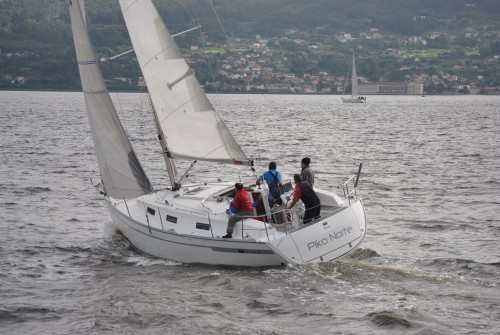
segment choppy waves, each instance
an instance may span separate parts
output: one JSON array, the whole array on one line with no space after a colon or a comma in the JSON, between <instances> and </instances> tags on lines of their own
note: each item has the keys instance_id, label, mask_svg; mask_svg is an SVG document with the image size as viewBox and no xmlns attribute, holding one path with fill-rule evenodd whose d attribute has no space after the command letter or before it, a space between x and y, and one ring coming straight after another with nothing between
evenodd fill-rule
<instances>
[{"instance_id":1,"label":"choppy waves","mask_svg":"<svg viewBox=\"0 0 500 335\"><path fill-rule=\"evenodd\" d=\"M0 166L0 328L7 334L90 334L159 334L328 334L495 334L500 327L498 296L500 273L498 199L500 180L498 148L497 97L375 97L363 106L347 106L329 96L211 96L238 141L256 162L257 171L265 169L270 159L277 160L280 171L289 177L300 170L300 157L310 156L320 185L334 189L363 165L358 192L364 199L368 221L367 235L361 247L340 262L258 269L184 264L151 257L133 248L125 238L114 231L101 197L95 193L88 179L99 175L82 96L78 93L3 92L0 119L5 131L0 134L3 162ZM149 112L140 113L136 94L122 94L122 104L134 112L121 112L134 141L134 146L152 181L161 187L166 183L162 150L152 149L157 143ZM222 174L219 165L200 166L191 175L212 180L246 177L248 172L234 168Z\"/></svg>"}]
</instances>

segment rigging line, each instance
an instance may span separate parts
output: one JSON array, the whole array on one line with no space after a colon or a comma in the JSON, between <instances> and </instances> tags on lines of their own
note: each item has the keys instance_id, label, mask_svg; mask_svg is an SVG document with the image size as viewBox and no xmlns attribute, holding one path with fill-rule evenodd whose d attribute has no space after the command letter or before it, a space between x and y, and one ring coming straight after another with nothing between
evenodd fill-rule
<instances>
[{"instance_id":1,"label":"rigging line","mask_svg":"<svg viewBox=\"0 0 500 335\"><path fill-rule=\"evenodd\" d=\"M193 18L193 15L196 23L200 27L200 32L201 40L204 41L204 35L195 9L192 2L188 1L189 5L191 6L193 14L192 16L182 2L181 5L189 14ZM212 0L209 0L210 5L217 19L226 39L231 51L231 43L227 34L218 15L215 10ZM213 82L215 83L215 76L214 69L210 61L209 54L205 54L205 56L211 77ZM221 104L219 93L219 88L215 84L215 91L217 106L220 110ZM218 115L214 116L218 119L221 117ZM218 126L220 133L222 129ZM223 142L227 144L225 140Z\"/></svg>"},{"instance_id":2,"label":"rigging line","mask_svg":"<svg viewBox=\"0 0 500 335\"><path fill-rule=\"evenodd\" d=\"M119 110L123 115L125 112L122 103L122 101L121 96L119 91L116 91L114 95L116 96L118 101ZM115 56L106 58L107 57L101 58L101 62L103 59L108 60L112 60L116 58L120 57L134 51L134 49L132 49L125 52ZM127 134L128 134L128 132L127 125L122 123L122 125L124 128ZM132 67L135 74L135 69L132 65Z\"/></svg>"},{"instance_id":3,"label":"rigging line","mask_svg":"<svg viewBox=\"0 0 500 335\"><path fill-rule=\"evenodd\" d=\"M124 110L122 105L121 98L119 91L118 90L115 94L117 98L119 107L119 109L122 115L124 114ZM123 125L123 121L122 124L124 128L125 128L126 134L129 134L126 124L124 125Z\"/></svg>"},{"instance_id":4,"label":"rigging line","mask_svg":"<svg viewBox=\"0 0 500 335\"><path fill-rule=\"evenodd\" d=\"M238 58L238 55L234 50L233 46L229 37L215 8L213 4L213 0L208 0L208 1L217 20L226 39L228 45L229 51L233 53L236 59Z\"/></svg>"},{"instance_id":5,"label":"rigging line","mask_svg":"<svg viewBox=\"0 0 500 335\"><path fill-rule=\"evenodd\" d=\"M227 41L228 41L228 45L230 49L231 50L232 50L232 46L231 46L229 38L226 32L218 15L214 7L213 2L212 0L208 0L209 3L216 17L223 32L225 36Z\"/></svg>"},{"instance_id":6,"label":"rigging line","mask_svg":"<svg viewBox=\"0 0 500 335\"><path fill-rule=\"evenodd\" d=\"M254 140L255 138L256 144L255 148L260 148L259 141L259 137L257 132L257 128L255 124L255 122L253 122ZM250 94L247 94L247 109L250 110L251 108L250 98ZM259 161L263 160L262 159L260 155L261 151L262 150L257 150L258 158Z\"/></svg>"},{"instance_id":7,"label":"rigging line","mask_svg":"<svg viewBox=\"0 0 500 335\"><path fill-rule=\"evenodd\" d=\"M209 3L214 14L216 18L228 44L229 49L230 53L233 50L230 39L226 32L222 23L219 16L216 11L212 0L208 0L208 4ZM207 58L207 64L208 62L210 72L212 76L212 81L214 82L215 92L220 107L220 95L219 88L215 83L215 79L214 72L210 63L208 60L208 56ZM235 55L237 59L237 55L235 54Z\"/></svg>"},{"instance_id":8,"label":"rigging line","mask_svg":"<svg viewBox=\"0 0 500 335\"><path fill-rule=\"evenodd\" d=\"M194 6L192 1L188 1L188 3L191 8L191 10L188 9L183 3L184 2L180 2L180 4L188 14L195 22L198 26L200 34L201 39L204 43L204 35L202 30L202 26L196 13L195 6ZM207 54L205 58L208 65L210 74L211 77L213 82L215 83L215 78L213 69L209 58ZM216 96L218 93L218 89L216 85L215 86L216 92ZM219 103L219 108L220 106L220 101L218 101ZM195 29L197 28L193 28L193 30Z\"/></svg>"},{"instance_id":9,"label":"rigging line","mask_svg":"<svg viewBox=\"0 0 500 335\"><path fill-rule=\"evenodd\" d=\"M213 4L213 0L208 0L208 4L209 3L214 14L216 18L228 44L229 50L232 51L234 50L230 39L226 31L218 14ZM234 54L236 58L238 56L235 51Z\"/></svg>"},{"instance_id":10,"label":"rigging line","mask_svg":"<svg viewBox=\"0 0 500 335\"><path fill-rule=\"evenodd\" d=\"M124 115L124 111L122 105L120 96L119 91L115 92L113 95L117 98L118 102L118 111L117 109L115 103L113 102L111 97L112 93L106 87L109 97L114 108L117 113L119 112ZM128 133L127 125L120 121L121 124L127 135ZM120 115L117 115L118 117L119 119L120 117ZM100 67L99 65L96 66ZM102 71L101 74L102 76Z\"/></svg>"},{"instance_id":11,"label":"rigging line","mask_svg":"<svg viewBox=\"0 0 500 335\"><path fill-rule=\"evenodd\" d=\"M221 109L221 105L218 85L216 85L216 79L215 75L214 70L210 61L210 58L208 54L206 54L205 59L206 59L212 81L214 84L216 98L217 106L219 110ZM193 12L195 16L196 22L201 26L199 20L192 2L190 2L190 4L193 10ZM200 29L200 37L203 43L204 41L205 43L205 37L203 32L201 28Z\"/></svg>"},{"instance_id":12,"label":"rigging line","mask_svg":"<svg viewBox=\"0 0 500 335\"><path fill-rule=\"evenodd\" d=\"M232 50L234 50L228 35L227 34L223 26L219 16L216 11L213 4L213 0L208 0L209 3L215 15L224 34L228 44L230 52L231 51L233 51L234 54L237 59L238 57L237 53ZM274 106L269 99L264 96L265 99L269 106L271 110L275 110ZM256 127L254 124L254 130L256 133Z\"/></svg>"},{"instance_id":13,"label":"rigging line","mask_svg":"<svg viewBox=\"0 0 500 335\"><path fill-rule=\"evenodd\" d=\"M206 62L208 66L210 75L215 88L215 96L216 98L214 102L210 101L210 104L213 106L215 102L217 108L213 108L217 115L214 116L218 122L221 117L218 115L217 110L221 110L221 101L219 93L218 87L219 86L215 85L216 79L215 75L214 70L210 61L209 53L205 55ZM193 16L191 16L199 27L200 37L202 42L206 42L204 36L198 16L197 16L195 8L192 1L189 1L192 10ZM216 126L221 134L221 127L220 125ZM189 14L189 11L182 5L186 10ZM227 143L224 141L225 145ZM220 19L219 22L221 25ZM223 26L222 29L224 31ZM219 124L219 122L216 123ZM227 34L226 37L227 39Z\"/></svg>"},{"instance_id":14,"label":"rigging line","mask_svg":"<svg viewBox=\"0 0 500 335\"><path fill-rule=\"evenodd\" d=\"M154 113L153 108L152 108L150 99L147 99L146 103L148 103L149 109L148 107L146 111L145 104L145 103L143 99L143 94L145 93L147 94L146 86L139 86L138 84L139 90L139 99L140 107L138 111L141 112L147 111L154 121ZM131 67L135 78L139 79L139 73L137 70L138 62L134 62L132 58L131 63Z\"/></svg>"},{"instance_id":15,"label":"rigging line","mask_svg":"<svg viewBox=\"0 0 500 335\"><path fill-rule=\"evenodd\" d=\"M194 17L191 13L186 7L183 2L184 1L178 1L176 2L182 6L186 12L190 17L192 19L197 23L199 23L198 19L197 19L193 4L190 1L189 4L190 4L194 14Z\"/></svg>"},{"instance_id":16,"label":"rigging line","mask_svg":"<svg viewBox=\"0 0 500 335\"><path fill-rule=\"evenodd\" d=\"M229 52L234 54L235 59L238 59L238 54L235 52L230 39L226 31L218 14L214 6L213 1L214 0L208 0L208 4L209 3L223 33L226 39L228 45L229 51ZM257 129L255 123L253 123L254 134L256 135L257 133ZM216 93L219 100L219 93L217 85L216 88ZM213 75L213 71L211 67L210 62L208 62L212 75ZM254 137L258 139L258 135ZM249 100L249 96L247 96L248 101Z\"/></svg>"},{"instance_id":17,"label":"rigging line","mask_svg":"<svg viewBox=\"0 0 500 335\"><path fill-rule=\"evenodd\" d=\"M123 108L122 101L122 99L119 91L115 92L115 94L117 98L119 107L119 111L120 111L122 115L124 115L128 112ZM123 124L123 122L121 122L123 127L124 127L125 131L127 135L131 135L130 134L128 130L127 123ZM132 67L133 69L133 66Z\"/></svg>"},{"instance_id":18,"label":"rigging line","mask_svg":"<svg viewBox=\"0 0 500 335\"><path fill-rule=\"evenodd\" d=\"M144 111L145 110L143 106L143 97L142 99L143 93L145 93L146 92L143 86L140 86L138 81L139 92L140 100L139 98L140 104L140 111ZM131 62L131 66L135 79L136 77L139 82L139 74L136 67L138 63L139 62L134 62L132 58ZM153 112L151 110L151 108L149 112Z\"/></svg>"},{"instance_id":19,"label":"rigging line","mask_svg":"<svg viewBox=\"0 0 500 335\"><path fill-rule=\"evenodd\" d=\"M213 4L213 0L208 0L208 4L209 3L214 14L224 35L228 45L229 51L230 52L234 53L235 59L237 59L238 55L233 50L232 44L219 16ZM214 71L207 55L207 62L212 78L213 83L214 81L215 92L217 99L216 99L220 110L221 103L220 94L218 85L216 85L215 80ZM254 131L256 131L255 124L254 126ZM204 38L203 34L201 38Z\"/></svg>"}]
</instances>

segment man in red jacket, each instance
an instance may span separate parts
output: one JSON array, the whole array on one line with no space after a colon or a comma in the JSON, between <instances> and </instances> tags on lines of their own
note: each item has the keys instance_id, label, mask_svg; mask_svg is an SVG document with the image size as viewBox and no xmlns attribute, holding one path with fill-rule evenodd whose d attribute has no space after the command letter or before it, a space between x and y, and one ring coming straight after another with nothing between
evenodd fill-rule
<instances>
[{"instance_id":1,"label":"man in red jacket","mask_svg":"<svg viewBox=\"0 0 500 335\"><path fill-rule=\"evenodd\" d=\"M252 200L250 194L243 188L243 184L239 183L235 183L235 194L234 201L231 208L236 209L237 213L229 217L227 228L227 234L221 238L232 238L232 235L235 224L245 218L249 218L254 216L254 208Z\"/></svg>"}]
</instances>

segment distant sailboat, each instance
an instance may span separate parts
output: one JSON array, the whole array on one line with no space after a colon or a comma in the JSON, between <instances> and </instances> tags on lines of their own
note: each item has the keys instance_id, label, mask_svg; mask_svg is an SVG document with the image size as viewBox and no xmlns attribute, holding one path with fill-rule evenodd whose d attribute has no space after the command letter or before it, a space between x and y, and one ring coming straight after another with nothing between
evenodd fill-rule
<instances>
[{"instance_id":1,"label":"distant sailboat","mask_svg":"<svg viewBox=\"0 0 500 335\"><path fill-rule=\"evenodd\" d=\"M350 253L360 245L366 234L366 221L363 203L355 192L361 168L342 185L340 197L333 192L315 189L321 203L321 216L306 225L302 224L303 206L277 212L269 206L267 187L262 188L254 187L248 190L255 199L261 196L262 204L256 207L256 214L236 223L232 238L221 238L226 232L228 217L227 208L235 193L234 182L185 183L189 170L197 161L208 161L229 164L247 165L251 174L253 162L245 154L215 110L199 84L170 33L150 0L120 0L120 6L149 94L159 138L170 180L170 187L159 189L153 188L134 151L115 110L106 87L88 34L83 12L83 0L71 0L70 13L76 53L88 116L101 176L100 192L104 195L114 225L137 248L150 255L181 262L245 266L273 266L290 263L301 264L336 260ZM193 163L182 176L178 174L174 160L189 159ZM289 201L293 189L282 195L283 202ZM254 174L245 185L249 185L256 180Z\"/></svg>"},{"instance_id":2,"label":"distant sailboat","mask_svg":"<svg viewBox=\"0 0 500 335\"><path fill-rule=\"evenodd\" d=\"M353 51L352 58L352 68L351 83L352 85L351 96L346 98L343 96L342 98L343 102L348 103L365 103L366 101L366 97L363 97L359 95L358 79L357 76L355 61L354 53ZM345 87L344 89L344 95L345 93Z\"/></svg>"}]
</instances>

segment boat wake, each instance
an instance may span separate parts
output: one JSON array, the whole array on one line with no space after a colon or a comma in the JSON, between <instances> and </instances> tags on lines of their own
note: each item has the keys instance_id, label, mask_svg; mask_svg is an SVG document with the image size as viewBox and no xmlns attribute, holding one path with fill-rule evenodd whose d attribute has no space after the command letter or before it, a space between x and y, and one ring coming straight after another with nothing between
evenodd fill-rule
<instances>
[{"instance_id":1,"label":"boat wake","mask_svg":"<svg viewBox=\"0 0 500 335\"><path fill-rule=\"evenodd\" d=\"M393 326L401 326L407 328L411 327L411 323L407 320L399 316L395 315L395 313L388 311L384 311L380 312L369 313L367 316L370 320L378 326L382 327Z\"/></svg>"},{"instance_id":2,"label":"boat wake","mask_svg":"<svg viewBox=\"0 0 500 335\"><path fill-rule=\"evenodd\" d=\"M361 259L376 258L381 256L376 252L376 251L369 248L359 248L346 257L346 259L355 259L359 260Z\"/></svg>"},{"instance_id":3,"label":"boat wake","mask_svg":"<svg viewBox=\"0 0 500 335\"><path fill-rule=\"evenodd\" d=\"M135 266L140 266L144 267L160 265L167 266L176 266L184 264L180 262L166 260L162 259L152 258L141 256L131 256L125 261L130 264L132 264Z\"/></svg>"}]
</instances>

